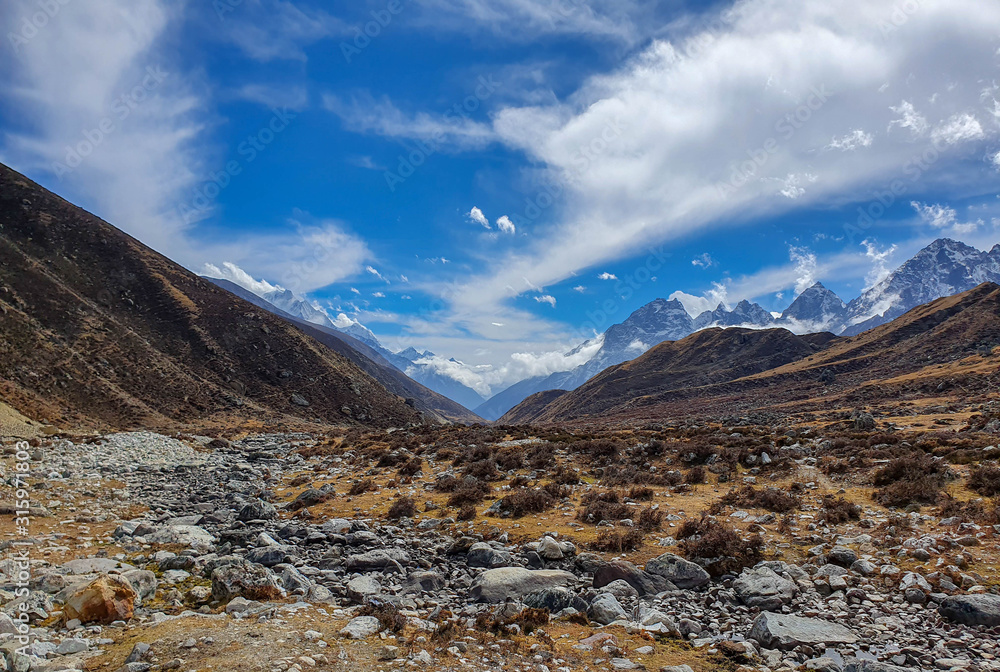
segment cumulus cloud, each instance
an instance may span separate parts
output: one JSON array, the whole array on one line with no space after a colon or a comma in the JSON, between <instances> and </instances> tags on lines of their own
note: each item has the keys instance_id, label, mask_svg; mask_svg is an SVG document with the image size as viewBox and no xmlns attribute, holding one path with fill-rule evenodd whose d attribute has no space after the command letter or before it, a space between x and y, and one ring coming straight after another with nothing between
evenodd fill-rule
<instances>
[{"instance_id":1,"label":"cumulus cloud","mask_svg":"<svg viewBox=\"0 0 1000 672\"><path fill-rule=\"evenodd\" d=\"M855 129L846 135L833 138L826 149L836 149L844 151L854 151L860 148L868 148L874 143L874 136L861 129Z\"/></svg>"},{"instance_id":2,"label":"cumulus cloud","mask_svg":"<svg viewBox=\"0 0 1000 672\"><path fill-rule=\"evenodd\" d=\"M716 263L709 253L704 253L694 258L691 262L693 266L699 267L707 269L715 265Z\"/></svg>"},{"instance_id":3,"label":"cumulus cloud","mask_svg":"<svg viewBox=\"0 0 1000 672\"><path fill-rule=\"evenodd\" d=\"M887 248L880 249L875 241L866 240L862 241L862 245L865 249L865 256L872 262L872 269L866 274L865 283L865 290L870 289L884 280L892 271L889 262L897 249L897 245L894 244Z\"/></svg>"},{"instance_id":4,"label":"cumulus cloud","mask_svg":"<svg viewBox=\"0 0 1000 672\"><path fill-rule=\"evenodd\" d=\"M953 208L938 204L930 205L914 201L910 204L916 211L924 222L932 227L940 229L955 225L957 222L957 212Z\"/></svg>"},{"instance_id":5,"label":"cumulus cloud","mask_svg":"<svg viewBox=\"0 0 1000 672\"><path fill-rule=\"evenodd\" d=\"M516 228L514 224L507 215L504 215L499 218L496 223L498 230L506 234L513 234L516 232Z\"/></svg>"},{"instance_id":6,"label":"cumulus cloud","mask_svg":"<svg viewBox=\"0 0 1000 672\"><path fill-rule=\"evenodd\" d=\"M221 267L210 263L204 264L203 274L211 278L228 280L258 296L281 289L279 285L274 285L262 279L257 281L248 273L232 262L223 262Z\"/></svg>"},{"instance_id":7,"label":"cumulus cloud","mask_svg":"<svg viewBox=\"0 0 1000 672\"><path fill-rule=\"evenodd\" d=\"M491 229L489 221L480 208L474 206L467 215L468 219L475 223L479 224L487 229Z\"/></svg>"},{"instance_id":8,"label":"cumulus cloud","mask_svg":"<svg viewBox=\"0 0 1000 672\"><path fill-rule=\"evenodd\" d=\"M578 285L578 286L573 287L573 290L579 293L583 293L587 291L587 287L582 285Z\"/></svg>"},{"instance_id":9,"label":"cumulus cloud","mask_svg":"<svg viewBox=\"0 0 1000 672\"><path fill-rule=\"evenodd\" d=\"M384 293L379 291L380 292L375 292L372 294L373 298L384 298L385 294Z\"/></svg>"},{"instance_id":10,"label":"cumulus cloud","mask_svg":"<svg viewBox=\"0 0 1000 672\"><path fill-rule=\"evenodd\" d=\"M952 145L975 140L980 140L986 137L985 133L979 122L972 114L962 113L952 117L943 124L932 131L932 138L936 141L943 142L948 145Z\"/></svg>"},{"instance_id":11,"label":"cumulus cloud","mask_svg":"<svg viewBox=\"0 0 1000 672\"><path fill-rule=\"evenodd\" d=\"M890 130L894 127L898 127L904 129L909 129L913 135L923 135L927 130L929 126L927 119L915 109L912 103L904 100L898 107L891 107L890 109L897 114L901 115L899 119L892 120L889 125Z\"/></svg>"},{"instance_id":12,"label":"cumulus cloud","mask_svg":"<svg viewBox=\"0 0 1000 672\"><path fill-rule=\"evenodd\" d=\"M617 276L609 272L603 272L596 277L601 280L607 281L618 280Z\"/></svg>"},{"instance_id":13,"label":"cumulus cloud","mask_svg":"<svg viewBox=\"0 0 1000 672\"><path fill-rule=\"evenodd\" d=\"M796 276L794 287L797 296L816 283L817 259L816 255L807 248L791 246L789 250L790 260L794 263Z\"/></svg>"},{"instance_id":14,"label":"cumulus cloud","mask_svg":"<svg viewBox=\"0 0 1000 672\"><path fill-rule=\"evenodd\" d=\"M676 291L669 295L669 299L679 301L691 317L695 317L707 311L715 310L720 304L727 305L728 289L724 283L714 281L711 288L701 296L692 295L681 291Z\"/></svg>"},{"instance_id":15,"label":"cumulus cloud","mask_svg":"<svg viewBox=\"0 0 1000 672\"><path fill-rule=\"evenodd\" d=\"M535 301L539 303L544 303L549 305L554 308L556 307L557 301L554 296L548 295L542 295L534 297Z\"/></svg>"}]
</instances>

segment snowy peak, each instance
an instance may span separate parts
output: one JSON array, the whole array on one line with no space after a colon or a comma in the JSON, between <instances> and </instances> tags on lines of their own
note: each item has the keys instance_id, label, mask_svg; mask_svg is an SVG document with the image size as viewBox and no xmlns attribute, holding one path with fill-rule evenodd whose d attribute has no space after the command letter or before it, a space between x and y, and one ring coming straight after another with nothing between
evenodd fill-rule
<instances>
[{"instance_id":1,"label":"snowy peak","mask_svg":"<svg viewBox=\"0 0 1000 672\"><path fill-rule=\"evenodd\" d=\"M987 253L953 239L942 238L934 241L877 284L849 304L845 322L844 335L853 335L887 322L915 307L942 297L967 291L983 283L1000 281L1000 244Z\"/></svg>"},{"instance_id":2,"label":"snowy peak","mask_svg":"<svg viewBox=\"0 0 1000 672\"><path fill-rule=\"evenodd\" d=\"M800 327L792 330L798 331L805 325L808 330L815 331L833 330L839 327L846 312L847 306L841 298L818 281L800 294L782 314L779 323Z\"/></svg>"},{"instance_id":3,"label":"snowy peak","mask_svg":"<svg viewBox=\"0 0 1000 672\"><path fill-rule=\"evenodd\" d=\"M758 304L742 299L732 311L727 309L721 302L714 311L707 311L695 318L693 325L695 331L710 327L730 327L735 326L760 327L772 325L774 320L771 314Z\"/></svg>"},{"instance_id":4,"label":"snowy peak","mask_svg":"<svg viewBox=\"0 0 1000 672\"><path fill-rule=\"evenodd\" d=\"M657 299L633 312L624 322L612 326L605 333L603 346L596 356L602 361L616 359L615 364L634 358L660 342L667 340L676 340L689 334L693 328L693 321L679 300ZM625 359L617 359L622 355Z\"/></svg>"}]
</instances>

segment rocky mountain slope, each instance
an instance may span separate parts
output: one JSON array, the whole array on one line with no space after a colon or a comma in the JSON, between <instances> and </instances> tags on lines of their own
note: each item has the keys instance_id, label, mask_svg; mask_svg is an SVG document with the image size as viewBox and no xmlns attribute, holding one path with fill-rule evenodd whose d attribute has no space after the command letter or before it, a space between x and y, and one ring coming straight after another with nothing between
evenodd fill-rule
<instances>
[{"instance_id":1,"label":"rocky mountain slope","mask_svg":"<svg viewBox=\"0 0 1000 672\"><path fill-rule=\"evenodd\" d=\"M257 306L289 321L317 340L345 357L374 378L392 393L405 398L411 406L421 412L427 420L464 423L476 423L484 421L459 403L422 385L408 377L367 342L354 337L344 331L305 321L283 311L255 294L232 282L221 279L209 279L212 283Z\"/></svg>"},{"instance_id":2,"label":"rocky mountain slope","mask_svg":"<svg viewBox=\"0 0 1000 672\"><path fill-rule=\"evenodd\" d=\"M357 366L286 321L233 296L151 250L110 225L63 200L5 166L0 166L0 397L24 415L53 424L91 424L114 427L183 425L199 421L237 422L294 419L397 427L420 419L419 413Z\"/></svg>"},{"instance_id":3,"label":"rocky mountain slope","mask_svg":"<svg viewBox=\"0 0 1000 672\"><path fill-rule=\"evenodd\" d=\"M797 336L784 329L751 331L739 329L702 331L680 341L661 344L635 360L607 370L579 388L541 405L545 398L533 397L506 414L500 421L510 423L529 421L548 423L589 418L655 418L730 405L734 410L791 404L814 408L826 403L854 403L875 398L923 398L957 385L973 394L996 386L1000 354L993 354L1000 343L1000 286L987 282L970 291L921 305L891 322L854 337L834 337L831 333Z\"/></svg>"}]
</instances>

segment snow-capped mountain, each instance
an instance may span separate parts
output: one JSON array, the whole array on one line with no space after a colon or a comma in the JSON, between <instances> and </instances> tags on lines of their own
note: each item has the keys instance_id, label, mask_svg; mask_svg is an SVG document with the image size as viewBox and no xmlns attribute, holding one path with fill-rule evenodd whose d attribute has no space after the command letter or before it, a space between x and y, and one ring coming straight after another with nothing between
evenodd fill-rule
<instances>
[{"instance_id":1,"label":"snow-capped mountain","mask_svg":"<svg viewBox=\"0 0 1000 672\"><path fill-rule=\"evenodd\" d=\"M744 299L732 310L727 310L724 304L720 303L714 311L706 311L695 318L693 325L695 331L710 327L754 326L759 327L770 326L774 321L774 317L757 303L751 303Z\"/></svg>"},{"instance_id":2,"label":"snow-capped mountain","mask_svg":"<svg viewBox=\"0 0 1000 672\"><path fill-rule=\"evenodd\" d=\"M955 240L939 239L926 247L879 283L852 301L847 307L842 335L854 335L890 321L917 306L939 298L967 291L985 282L1000 282L1000 245L996 245L987 253Z\"/></svg>"},{"instance_id":3,"label":"snow-capped mountain","mask_svg":"<svg viewBox=\"0 0 1000 672\"><path fill-rule=\"evenodd\" d=\"M984 282L1000 282L1000 243L987 253L954 240L939 239L925 248L882 281L848 304L819 282L802 292L777 319L757 304L743 300L730 312L722 303L713 311L706 311L692 320L679 302L658 299L637 310L625 321L606 330L604 345L592 359L573 370L521 381L494 396L474 410L482 417L494 420L532 394L553 389L573 390L604 369L635 358L662 342L680 339L705 328L739 326L757 328L782 327L799 334L827 331L844 336L854 335L890 321L915 307L936 299L969 290Z\"/></svg>"},{"instance_id":4,"label":"snow-capped mountain","mask_svg":"<svg viewBox=\"0 0 1000 672\"><path fill-rule=\"evenodd\" d=\"M839 330L847 310L847 306L840 297L818 282L800 294L782 314L778 321L776 326L783 326L796 333L831 331Z\"/></svg>"},{"instance_id":5,"label":"snow-capped mountain","mask_svg":"<svg viewBox=\"0 0 1000 672\"><path fill-rule=\"evenodd\" d=\"M446 367L448 363L455 364L455 369L459 369L462 364L453 358L445 360L429 351L420 352L411 346L397 353L392 353L382 348L383 353L391 363L411 378L431 389L472 410L484 402L484 397L470 387L441 371L442 364Z\"/></svg>"}]
</instances>

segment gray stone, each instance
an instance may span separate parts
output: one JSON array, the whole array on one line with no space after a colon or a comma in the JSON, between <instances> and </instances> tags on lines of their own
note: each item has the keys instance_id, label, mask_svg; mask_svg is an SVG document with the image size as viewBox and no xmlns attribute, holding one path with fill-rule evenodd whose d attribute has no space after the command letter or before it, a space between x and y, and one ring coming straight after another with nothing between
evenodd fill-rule
<instances>
[{"instance_id":1,"label":"gray stone","mask_svg":"<svg viewBox=\"0 0 1000 672\"><path fill-rule=\"evenodd\" d=\"M819 644L830 646L853 644L858 642L858 638L844 626L828 621L774 613L765 611L757 616L752 625L748 638L757 642L764 648L791 650L804 645L814 646Z\"/></svg>"},{"instance_id":2,"label":"gray stone","mask_svg":"<svg viewBox=\"0 0 1000 672\"><path fill-rule=\"evenodd\" d=\"M377 618L370 616L361 616L353 619L339 632L341 636L356 640L363 639L376 634L381 630L381 625Z\"/></svg>"},{"instance_id":3,"label":"gray stone","mask_svg":"<svg viewBox=\"0 0 1000 672\"><path fill-rule=\"evenodd\" d=\"M536 550L541 557L547 560L555 561L563 559L563 551L558 542L547 535L540 541Z\"/></svg>"},{"instance_id":4,"label":"gray stone","mask_svg":"<svg viewBox=\"0 0 1000 672\"><path fill-rule=\"evenodd\" d=\"M587 611L588 616L591 620L604 625L620 620L627 620L628 615L615 596L609 593L600 593L593 601Z\"/></svg>"},{"instance_id":5,"label":"gray stone","mask_svg":"<svg viewBox=\"0 0 1000 672\"><path fill-rule=\"evenodd\" d=\"M471 588L470 595L474 601L493 603L502 602L508 599L520 599L526 595L550 588L572 586L576 581L576 577L571 573L559 570L529 570L521 568L505 567L486 571L479 575Z\"/></svg>"},{"instance_id":6,"label":"gray stone","mask_svg":"<svg viewBox=\"0 0 1000 672\"><path fill-rule=\"evenodd\" d=\"M371 577L365 576L359 576L350 580L347 585L347 591L352 600L359 602L364 602L365 598L377 595L382 592L382 587L380 583Z\"/></svg>"},{"instance_id":7,"label":"gray stone","mask_svg":"<svg viewBox=\"0 0 1000 672\"><path fill-rule=\"evenodd\" d=\"M709 583L711 578L708 572L698 564L689 561L671 553L667 553L647 562L645 566L645 571L651 574L663 577L679 589L686 590L700 587Z\"/></svg>"},{"instance_id":8,"label":"gray stone","mask_svg":"<svg viewBox=\"0 0 1000 672\"><path fill-rule=\"evenodd\" d=\"M508 552L496 549L484 542L478 542L471 547L467 555L466 561L469 567L478 567L491 569L496 568L510 566L511 562L511 557Z\"/></svg>"},{"instance_id":9,"label":"gray stone","mask_svg":"<svg viewBox=\"0 0 1000 672\"><path fill-rule=\"evenodd\" d=\"M274 506L267 502L258 499L245 505L240 511L238 515L238 520L242 522L247 522L255 520L273 520L277 518L277 512Z\"/></svg>"},{"instance_id":10,"label":"gray stone","mask_svg":"<svg viewBox=\"0 0 1000 672\"><path fill-rule=\"evenodd\" d=\"M1000 626L1000 596L988 594L980 594L976 595L963 595L949 597L942 601L939 607L939 613L947 620L965 625L988 626Z\"/></svg>"},{"instance_id":11,"label":"gray stone","mask_svg":"<svg viewBox=\"0 0 1000 672\"><path fill-rule=\"evenodd\" d=\"M848 658L843 672L913 672L913 668L906 668L887 663L866 659Z\"/></svg>"},{"instance_id":12,"label":"gray stone","mask_svg":"<svg viewBox=\"0 0 1000 672\"><path fill-rule=\"evenodd\" d=\"M637 590L640 596L658 593L675 589L674 585L662 577L652 574L640 569L631 563L623 561L614 561L601 566L595 571L593 584L594 588L601 588L617 580L624 580Z\"/></svg>"},{"instance_id":13,"label":"gray stone","mask_svg":"<svg viewBox=\"0 0 1000 672\"><path fill-rule=\"evenodd\" d=\"M773 610L791 602L797 591L796 585L790 581L779 576L772 570L766 567L760 567L746 570L733 584L734 591L746 605L764 610Z\"/></svg>"}]
</instances>

